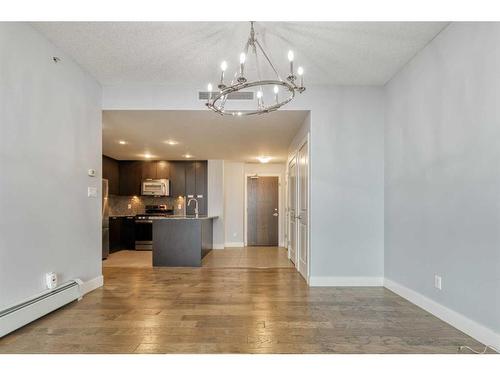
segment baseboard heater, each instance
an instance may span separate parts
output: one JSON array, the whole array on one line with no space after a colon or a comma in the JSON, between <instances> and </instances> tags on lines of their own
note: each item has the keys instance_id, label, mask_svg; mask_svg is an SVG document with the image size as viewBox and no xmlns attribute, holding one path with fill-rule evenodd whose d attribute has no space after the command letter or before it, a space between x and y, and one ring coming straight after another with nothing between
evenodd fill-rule
<instances>
[{"instance_id":1,"label":"baseboard heater","mask_svg":"<svg viewBox=\"0 0 500 375\"><path fill-rule=\"evenodd\" d=\"M44 292L26 301L0 311L0 338L15 330L53 311L75 300L80 299L82 295L81 288L82 283L80 279L76 279L63 284L56 288Z\"/></svg>"}]
</instances>

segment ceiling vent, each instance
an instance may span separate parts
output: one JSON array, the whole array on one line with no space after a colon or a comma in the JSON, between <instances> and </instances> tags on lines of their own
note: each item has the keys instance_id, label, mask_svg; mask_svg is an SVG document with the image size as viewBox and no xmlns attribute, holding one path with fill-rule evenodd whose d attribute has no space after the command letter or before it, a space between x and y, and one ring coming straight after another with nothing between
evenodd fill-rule
<instances>
[{"instance_id":1,"label":"ceiling vent","mask_svg":"<svg viewBox=\"0 0 500 375\"><path fill-rule=\"evenodd\" d=\"M228 100L253 100L254 98L254 92L252 91L242 91L240 92L234 92L229 94L228 96ZM211 92L205 91L203 92L199 92L199 100L208 100L210 93ZM211 95L214 95L213 91Z\"/></svg>"}]
</instances>

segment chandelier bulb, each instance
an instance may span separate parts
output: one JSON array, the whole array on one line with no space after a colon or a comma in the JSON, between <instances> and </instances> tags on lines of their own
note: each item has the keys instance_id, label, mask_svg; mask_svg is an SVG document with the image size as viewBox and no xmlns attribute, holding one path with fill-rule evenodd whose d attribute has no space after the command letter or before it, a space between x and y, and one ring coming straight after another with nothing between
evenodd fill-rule
<instances>
[{"instance_id":1,"label":"chandelier bulb","mask_svg":"<svg viewBox=\"0 0 500 375\"><path fill-rule=\"evenodd\" d=\"M207 86L207 90L210 92L212 92L213 88L212 84L210 82Z\"/></svg>"},{"instance_id":2,"label":"chandelier bulb","mask_svg":"<svg viewBox=\"0 0 500 375\"><path fill-rule=\"evenodd\" d=\"M246 55L243 51L240 55L240 64L244 64L246 59Z\"/></svg>"},{"instance_id":3,"label":"chandelier bulb","mask_svg":"<svg viewBox=\"0 0 500 375\"><path fill-rule=\"evenodd\" d=\"M289 50L288 53L288 60L291 62L293 62L294 58L294 52L291 50Z\"/></svg>"},{"instance_id":4,"label":"chandelier bulb","mask_svg":"<svg viewBox=\"0 0 500 375\"><path fill-rule=\"evenodd\" d=\"M298 67L298 68L297 72L299 76L302 76L303 75L304 71L302 67Z\"/></svg>"},{"instance_id":5,"label":"chandelier bulb","mask_svg":"<svg viewBox=\"0 0 500 375\"><path fill-rule=\"evenodd\" d=\"M273 91L274 89L274 93L277 94L279 93L279 87L276 85L275 84Z\"/></svg>"},{"instance_id":6,"label":"chandelier bulb","mask_svg":"<svg viewBox=\"0 0 500 375\"><path fill-rule=\"evenodd\" d=\"M258 99L262 98L263 94L262 91L259 90L257 93L257 97Z\"/></svg>"},{"instance_id":7,"label":"chandelier bulb","mask_svg":"<svg viewBox=\"0 0 500 375\"><path fill-rule=\"evenodd\" d=\"M227 68L227 63L226 61L222 61L221 66L220 66L222 71L225 72Z\"/></svg>"}]
</instances>

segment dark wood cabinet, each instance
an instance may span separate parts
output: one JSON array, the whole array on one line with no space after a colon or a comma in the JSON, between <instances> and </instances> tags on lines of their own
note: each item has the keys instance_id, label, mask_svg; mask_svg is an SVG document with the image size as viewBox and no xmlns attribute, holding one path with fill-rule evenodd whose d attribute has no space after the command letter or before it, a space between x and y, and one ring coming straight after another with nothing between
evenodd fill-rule
<instances>
[{"instance_id":1,"label":"dark wood cabinet","mask_svg":"<svg viewBox=\"0 0 500 375\"><path fill-rule=\"evenodd\" d=\"M180 161L174 161L169 163L170 165L170 177L169 175L170 183L170 187L171 191L170 196L175 197L184 196L186 193L186 162Z\"/></svg>"},{"instance_id":2,"label":"dark wood cabinet","mask_svg":"<svg viewBox=\"0 0 500 375\"><path fill-rule=\"evenodd\" d=\"M122 216L110 216L109 219L109 248L111 253L121 250L135 250L135 216L120 217Z\"/></svg>"},{"instance_id":3,"label":"dark wood cabinet","mask_svg":"<svg viewBox=\"0 0 500 375\"><path fill-rule=\"evenodd\" d=\"M196 190L196 167L195 162L187 162L185 168L185 194L188 199L191 198L195 198Z\"/></svg>"},{"instance_id":4,"label":"dark wood cabinet","mask_svg":"<svg viewBox=\"0 0 500 375\"><path fill-rule=\"evenodd\" d=\"M112 216L109 219L109 249L110 253L117 252L115 251L121 250L122 223L122 217Z\"/></svg>"},{"instance_id":5,"label":"dark wood cabinet","mask_svg":"<svg viewBox=\"0 0 500 375\"><path fill-rule=\"evenodd\" d=\"M199 209L199 213L203 215L207 215L207 183L208 185L207 177L208 179L207 172L207 161L199 161L195 162L196 184L196 193L195 197L198 201Z\"/></svg>"},{"instance_id":6,"label":"dark wood cabinet","mask_svg":"<svg viewBox=\"0 0 500 375\"><path fill-rule=\"evenodd\" d=\"M151 179L156 179L157 173L156 174L157 166L157 162L153 161L143 161L145 162L141 162L141 172L142 180Z\"/></svg>"},{"instance_id":7,"label":"dark wood cabinet","mask_svg":"<svg viewBox=\"0 0 500 375\"><path fill-rule=\"evenodd\" d=\"M185 170L186 180L186 186L185 193L187 200L186 205L190 198L194 198L198 200L199 215L207 215L207 161L195 161L193 162L187 162ZM194 203L190 206L186 206L186 213L190 215L194 214Z\"/></svg>"},{"instance_id":8,"label":"dark wood cabinet","mask_svg":"<svg viewBox=\"0 0 500 375\"><path fill-rule=\"evenodd\" d=\"M133 216L122 217L121 228L121 248L125 250L135 250L135 217Z\"/></svg>"},{"instance_id":9,"label":"dark wood cabinet","mask_svg":"<svg viewBox=\"0 0 500 375\"><path fill-rule=\"evenodd\" d=\"M166 161L157 161L156 164L156 178L159 179L170 179L170 162Z\"/></svg>"},{"instance_id":10,"label":"dark wood cabinet","mask_svg":"<svg viewBox=\"0 0 500 375\"><path fill-rule=\"evenodd\" d=\"M120 183L119 188L120 195L135 196L133 195L139 196L141 193L141 186L142 182L143 170L142 166L143 162L139 161L120 161L119 166L119 179Z\"/></svg>"},{"instance_id":11,"label":"dark wood cabinet","mask_svg":"<svg viewBox=\"0 0 500 375\"><path fill-rule=\"evenodd\" d=\"M107 156L103 155L102 158L102 177L108 180L108 194L115 195L120 194L119 189L119 162L116 160Z\"/></svg>"},{"instance_id":12,"label":"dark wood cabinet","mask_svg":"<svg viewBox=\"0 0 500 375\"><path fill-rule=\"evenodd\" d=\"M170 179L170 197L186 196L188 198L197 198L199 205L199 214L207 214L207 161L117 161L113 159L104 161L108 157L103 157L103 176L104 174L104 165L106 165L106 176L108 176L110 187L110 194L116 194L128 196L140 196L142 181L146 179ZM194 214L194 205L188 207L186 212L189 214Z\"/></svg>"}]
</instances>

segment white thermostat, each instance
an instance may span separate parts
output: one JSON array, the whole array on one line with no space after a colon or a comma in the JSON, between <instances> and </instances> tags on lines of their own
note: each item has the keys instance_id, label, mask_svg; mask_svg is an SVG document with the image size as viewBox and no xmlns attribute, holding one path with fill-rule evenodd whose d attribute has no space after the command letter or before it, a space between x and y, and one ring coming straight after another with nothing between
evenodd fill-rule
<instances>
[{"instance_id":1,"label":"white thermostat","mask_svg":"<svg viewBox=\"0 0 500 375\"><path fill-rule=\"evenodd\" d=\"M50 272L46 274L46 287L49 289L54 289L56 286L57 288L57 274L54 272Z\"/></svg>"},{"instance_id":2,"label":"white thermostat","mask_svg":"<svg viewBox=\"0 0 500 375\"><path fill-rule=\"evenodd\" d=\"M88 176L93 177L97 176L96 175L96 170L94 169L89 169L88 172Z\"/></svg>"}]
</instances>

